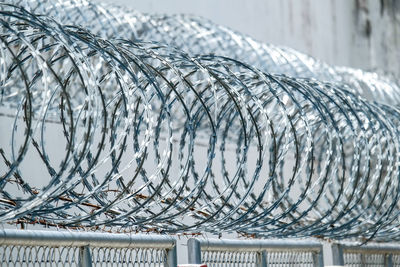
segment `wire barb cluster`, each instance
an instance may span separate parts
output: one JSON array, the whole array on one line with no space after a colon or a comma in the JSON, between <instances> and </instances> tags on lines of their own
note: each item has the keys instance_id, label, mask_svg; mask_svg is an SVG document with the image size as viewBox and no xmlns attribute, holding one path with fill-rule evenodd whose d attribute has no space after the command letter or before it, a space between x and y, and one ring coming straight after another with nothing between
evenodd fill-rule
<instances>
[{"instance_id":1,"label":"wire barb cluster","mask_svg":"<svg viewBox=\"0 0 400 267\"><path fill-rule=\"evenodd\" d=\"M220 49L231 51L232 60L217 53L206 55L207 48L182 53L192 36L212 34L229 44L228 32L201 21L189 31L179 49L158 43L138 41L138 36L173 36L170 30L163 31L153 23L168 25L187 17L151 17L134 13L130 19L118 9L102 9L92 4L80 6L94 10L101 10L136 27L136 31L111 23L100 23L104 17L95 12L97 20L91 20L90 13L83 10L78 15L87 16L87 27L99 36L79 26L65 26L48 16L33 14L22 7L0 4L0 110L1 114L0 173L0 222L22 221L65 227L118 227L135 231L151 230L168 233L206 231L210 232L235 231L249 235L274 237L307 236L393 240L399 238L399 111L395 106L369 101L358 94L361 83L383 96L386 89L397 91L396 83L371 73L358 80L357 70L333 68L317 61L310 65L305 63L313 60L286 48L277 58L268 45L257 46L245 36L242 40L259 49L250 50L234 44ZM42 15L49 2L28 2L34 12ZM45 13L58 12L82 25L75 13L52 8ZM239 62L240 56L263 51L263 57L250 57L247 63ZM125 36L128 40L112 38L114 34L106 32L107 26ZM365 77L369 78L378 89L373 90ZM283 73L272 75L266 71ZM287 60L281 65L280 57ZM345 79L351 82L339 83Z\"/></svg>"}]
</instances>

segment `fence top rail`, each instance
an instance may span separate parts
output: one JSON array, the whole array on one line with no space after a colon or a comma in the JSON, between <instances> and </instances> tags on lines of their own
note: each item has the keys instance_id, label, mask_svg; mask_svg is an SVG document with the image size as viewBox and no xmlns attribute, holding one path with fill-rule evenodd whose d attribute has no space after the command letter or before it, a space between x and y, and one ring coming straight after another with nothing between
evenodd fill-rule
<instances>
[{"instance_id":1,"label":"fence top rail","mask_svg":"<svg viewBox=\"0 0 400 267\"><path fill-rule=\"evenodd\" d=\"M363 245L361 246L357 244L347 243L341 243L337 245L340 246L345 253L358 253L379 254L385 254L389 253L394 254L400 254L400 244L389 243L381 244L378 243L370 244Z\"/></svg>"},{"instance_id":2,"label":"fence top rail","mask_svg":"<svg viewBox=\"0 0 400 267\"><path fill-rule=\"evenodd\" d=\"M117 248L144 248L167 249L173 248L176 244L176 239L170 236L160 235L127 234L98 233L63 231L28 230L24 230L4 229L0 231L0 245L13 245L36 246L87 246Z\"/></svg>"},{"instance_id":3,"label":"fence top rail","mask_svg":"<svg viewBox=\"0 0 400 267\"><path fill-rule=\"evenodd\" d=\"M289 240L284 239L280 240L240 240L218 239L197 239L193 238L188 240L191 242L198 242L202 250L207 251L248 251L248 252L252 251L256 252L265 251L281 251L318 252L322 252L322 244L316 241L312 240L297 240L293 239Z\"/></svg>"}]
</instances>

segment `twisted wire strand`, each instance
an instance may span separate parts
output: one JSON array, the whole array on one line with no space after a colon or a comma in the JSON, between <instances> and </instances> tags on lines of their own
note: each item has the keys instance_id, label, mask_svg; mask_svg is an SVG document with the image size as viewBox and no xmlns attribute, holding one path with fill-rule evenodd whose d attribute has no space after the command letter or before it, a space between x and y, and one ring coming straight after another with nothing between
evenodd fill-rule
<instances>
[{"instance_id":1,"label":"twisted wire strand","mask_svg":"<svg viewBox=\"0 0 400 267\"><path fill-rule=\"evenodd\" d=\"M248 235L275 237L302 236L388 240L396 240L399 236L399 113L396 107L371 102L350 91L346 85L269 74L237 60L215 55L191 55L162 44L118 39L104 39L76 26L63 26L49 17L33 14L20 7L1 3L0 20L0 56L1 110L4 122L1 147L0 152L0 221L41 223L62 227L107 227L127 229L131 231L156 231L170 233L206 231L210 232L235 231ZM38 165L32 170L32 162Z\"/></svg>"},{"instance_id":2,"label":"twisted wire strand","mask_svg":"<svg viewBox=\"0 0 400 267\"><path fill-rule=\"evenodd\" d=\"M385 104L396 105L400 104L400 89L398 80L387 75L378 75L373 72L368 72L352 68L332 66L299 52L291 48L258 42L250 37L202 18L188 15L162 15L146 14L113 5L101 3L92 3L86 0L71 0L67 1L55 0L11 0L16 4L21 5L35 13L50 15L65 24L80 25L105 38L120 38L132 40L138 40L155 41L176 47L190 54L212 54L226 56L249 64L269 73L285 74L293 77L310 78L315 78L321 81L336 82L349 85L347 89L371 101L375 101Z\"/></svg>"}]
</instances>

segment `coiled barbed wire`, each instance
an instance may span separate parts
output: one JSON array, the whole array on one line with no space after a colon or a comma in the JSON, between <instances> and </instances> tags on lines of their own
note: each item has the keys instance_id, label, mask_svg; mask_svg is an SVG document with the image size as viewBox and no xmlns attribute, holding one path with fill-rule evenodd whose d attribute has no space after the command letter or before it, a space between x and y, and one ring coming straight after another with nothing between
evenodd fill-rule
<instances>
[{"instance_id":1,"label":"coiled barbed wire","mask_svg":"<svg viewBox=\"0 0 400 267\"><path fill-rule=\"evenodd\" d=\"M394 240L399 238L399 113L395 107L370 102L351 92L343 85L269 74L236 60L214 55L193 56L159 44L116 39L103 39L77 26L63 26L48 17L35 15L15 6L1 4L0 64L1 106L3 120L1 141L11 145L1 145L0 178L0 221L36 222L65 227L118 227L134 231L153 230L169 233L206 231L210 232L235 231L251 235L274 237L303 236L320 236L334 238L374 238L380 240Z\"/></svg>"},{"instance_id":2,"label":"coiled barbed wire","mask_svg":"<svg viewBox=\"0 0 400 267\"><path fill-rule=\"evenodd\" d=\"M315 78L322 81L345 83L350 87L346 88L354 93L362 95L366 99L392 105L400 105L400 89L398 80L388 76L346 67L338 67L332 66L290 48L261 43L248 36L202 18L188 15L162 15L144 14L137 11L108 4L100 3L95 4L86 0L11 0L35 13L49 15L66 24L80 25L105 38L120 38L132 40L139 40L154 41L176 47L190 54L214 54L233 58L259 68L264 71L270 73L285 74L293 77L308 78Z\"/></svg>"}]
</instances>

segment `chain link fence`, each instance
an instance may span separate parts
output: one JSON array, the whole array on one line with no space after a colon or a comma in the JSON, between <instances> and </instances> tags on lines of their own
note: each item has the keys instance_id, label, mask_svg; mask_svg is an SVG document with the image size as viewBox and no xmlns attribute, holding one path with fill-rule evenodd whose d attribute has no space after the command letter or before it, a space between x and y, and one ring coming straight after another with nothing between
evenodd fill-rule
<instances>
[{"instance_id":1,"label":"chain link fence","mask_svg":"<svg viewBox=\"0 0 400 267\"><path fill-rule=\"evenodd\" d=\"M371 244L360 246L355 244L347 243L340 244L334 244L332 247L332 257L334 265L342 266L363 267L400 267L400 246L397 244Z\"/></svg>"},{"instance_id":2,"label":"chain link fence","mask_svg":"<svg viewBox=\"0 0 400 267\"><path fill-rule=\"evenodd\" d=\"M36 246L3 245L0 248L0 256L1 254L0 265L3 266L71 266L79 266L79 247L58 247Z\"/></svg>"},{"instance_id":3,"label":"chain link fence","mask_svg":"<svg viewBox=\"0 0 400 267\"><path fill-rule=\"evenodd\" d=\"M257 252L246 252L224 251L203 251L201 259L202 263L206 263L208 267L211 266L241 266L248 267L257 266L258 258Z\"/></svg>"},{"instance_id":4,"label":"chain link fence","mask_svg":"<svg viewBox=\"0 0 400 267\"><path fill-rule=\"evenodd\" d=\"M0 266L80 266L84 267L95 266L123 266L158 267L177 267L176 252L176 240L170 236L152 235L135 235L100 233L75 232L51 231L7 230L0 231Z\"/></svg>"},{"instance_id":5,"label":"chain link fence","mask_svg":"<svg viewBox=\"0 0 400 267\"><path fill-rule=\"evenodd\" d=\"M189 239L188 244L188 249L189 263L194 264L199 264L203 263L210 267L223 267L227 266L236 267L242 266L249 267L282 266L298 266L323 267L323 259L322 244L314 241L286 240L215 240Z\"/></svg>"},{"instance_id":6,"label":"chain link fence","mask_svg":"<svg viewBox=\"0 0 400 267\"><path fill-rule=\"evenodd\" d=\"M167 261L168 253L166 249L142 248L125 248L121 249L117 248L102 248L96 247L91 249L92 261L94 266L134 266L153 267L164 266Z\"/></svg>"},{"instance_id":7,"label":"chain link fence","mask_svg":"<svg viewBox=\"0 0 400 267\"><path fill-rule=\"evenodd\" d=\"M80 266L84 267L95 266L129 266L152 267L177 267L177 258L176 239L170 236L156 235L138 235L60 231L26 230L16 230L6 229L0 231L0 266ZM188 242L188 263L193 264L205 264L209 267L255 267L278 266L301 266L320 267L324 266L322 244L312 240L244 240L202 239L190 238ZM400 267L400 246L396 244L370 244L362 246L349 243L332 244L332 265L360 267Z\"/></svg>"}]
</instances>

